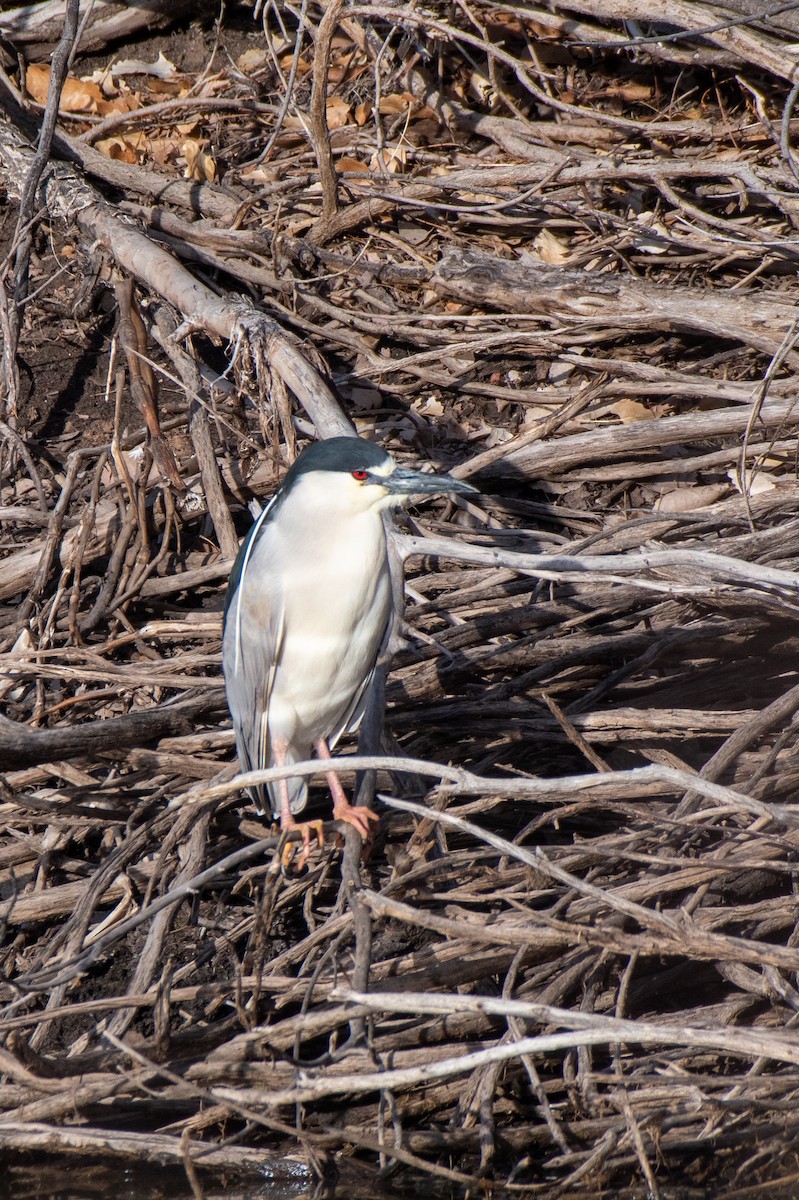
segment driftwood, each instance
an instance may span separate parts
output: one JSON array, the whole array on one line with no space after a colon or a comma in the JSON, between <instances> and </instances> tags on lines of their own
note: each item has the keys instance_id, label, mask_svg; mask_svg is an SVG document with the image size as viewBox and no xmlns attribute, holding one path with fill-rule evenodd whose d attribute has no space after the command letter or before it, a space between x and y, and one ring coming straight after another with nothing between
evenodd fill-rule
<instances>
[{"instance_id":1,"label":"driftwood","mask_svg":"<svg viewBox=\"0 0 799 1200\"><path fill-rule=\"evenodd\" d=\"M194 0L190 4L185 0L147 0L146 4L132 5L96 0L83 23L77 45L81 51L88 52L103 49L116 39L132 37L139 33L170 25L183 17L204 15L207 6ZM47 55L62 37L65 5L64 0L47 0L49 2L5 9L0 16L0 30L4 38L16 45L25 46L34 61Z\"/></svg>"},{"instance_id":2,"label":"driftwood","mask_svg":"<svg viewBox=\"0 0 799 1200\"><path fill-rule=\"evenodd\" d=\"M397 1184L426 1194L554 1197L739 1194L793 1187L799 1057L796 924L799 527L796 518L797 12L751 4L669 3L655 23L599 0L552 7L338 2L272 6L204 30L203 70L184 57L185 28L175 28L165 78L151 85L152 45L107 42L181 17L181 6L95 6L88 18L74 0L0 13L0 33L29 66L52 65L43 88L8 55L0 67L0 162L12 212L0 265L0 1150L11 1181L27 1187L27 1157L181 1166L195 1196L283 1185L370 1199ZM374 789L381 826L370 856L331 820L304 874L280 872L280 838L252 810L235 769L219 661L223 593L237 542L305 439L355 430L407 459L472 479L481 496L417 508L389 534L408 595L385 684L387 722L333 761L348 788ZM330 817L315 762L291 768L311 776L314 816ZM107 55L96 77L80 57L90 47Z\"/></svg>"},{"instance_id":3,"label":"driftwood","mask_svg":"<svg viewBox=\"0 0 799 1200\"><path fill-rule=\"evenodd\" d=\"M51 762L67 757L78 757L122 749L159 738L189 732L196 718L221 705L221 698L207 697L168 708L159 708L98 721L71 729L58 728L36 731L0 716L0 760L5 770L15 770L43 762Z\"/></svg>"},{"instance_id":4,"label":"driftwood","mask_svg":"<svg viewBox=\"0 0 799 1200\"><path fill-rule=\"evenodd\" d=\"M579 324L581 337L597 326L607 338L618 336L620 330L664 330L686 333L697 332L723 339L736 340L771 354L776 353L795 325L795 310L791 302L739 292L729 296L672 287L657 287L640 280L630 281L594 272L570 270L541 263L510 262L479 251L450 250L442 256L431 279L432 286L444 297L453 297L479 307L549 317L560 323Z\"/></svg>"}]
</instances>

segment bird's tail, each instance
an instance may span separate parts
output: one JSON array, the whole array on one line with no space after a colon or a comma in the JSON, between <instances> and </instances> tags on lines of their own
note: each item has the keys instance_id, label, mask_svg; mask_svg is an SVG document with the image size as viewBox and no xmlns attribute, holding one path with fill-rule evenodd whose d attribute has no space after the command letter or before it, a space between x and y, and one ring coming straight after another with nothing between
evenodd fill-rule
<instances>
[{"instance_id":1,"label":"bird's tail","mask_svg":"<svg viewBox=\"0 0 799 1200\"><path fill-rule=\"evenodd\" d=\"M268 748L265 724L259 730L259 736L255 737L251 726L244 726L234 718L234 730L237 752L242 771L273 767L277 765ZM250 786L247 791L258 811L271 814L276 819L280 816L282 780ZM307 781L302 777L289 777L287 781L291 814L297 814L306 807L308 793ZM288 765L302 759L302 755L292 755L290 748L287 753Z\"/></svg>"}]
</instances>

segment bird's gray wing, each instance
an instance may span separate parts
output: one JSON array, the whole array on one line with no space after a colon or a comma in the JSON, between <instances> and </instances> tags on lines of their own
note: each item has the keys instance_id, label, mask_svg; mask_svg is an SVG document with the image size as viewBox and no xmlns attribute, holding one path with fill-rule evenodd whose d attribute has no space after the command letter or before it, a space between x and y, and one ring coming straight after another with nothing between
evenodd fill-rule
<instances>
[{"instance_id":1,"label":"bird's gray wing","mask_svg":"<svg viewBox=\"0 0 799 1200\"><path fill-rule=\"evenodd\" d=\"M240 765L244 771L268 766L267 716L276 667L280 657L284 628L284 613L279 594L264 584L269 574L263 570L264 555L268 556L268 525L274 499L261 514L241 546L231 574L226 601L223 640L223 665L228 703L231 713ZM279 806L267 786L259 785L250 789L253 800L260 809L276 811Z\"/></svg>"}]
</instances>

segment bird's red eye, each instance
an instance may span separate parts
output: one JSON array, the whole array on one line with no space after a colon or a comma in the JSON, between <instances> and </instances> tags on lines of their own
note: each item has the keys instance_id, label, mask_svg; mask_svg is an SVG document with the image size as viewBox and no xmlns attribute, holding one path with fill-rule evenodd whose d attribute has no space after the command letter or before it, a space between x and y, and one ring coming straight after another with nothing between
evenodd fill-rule
<instances>
[{"instance_id":1,"label":"bird's red eye","mask_svg":"<svg viewBox=\"0 0 799 1200\"><path fill-rule=\"evenodd\" d=\"M368 476L368 472L365 470L353 470L352 473L352 477L356 480L360 482L367 480Z\"/></svg>"}]
</instances>

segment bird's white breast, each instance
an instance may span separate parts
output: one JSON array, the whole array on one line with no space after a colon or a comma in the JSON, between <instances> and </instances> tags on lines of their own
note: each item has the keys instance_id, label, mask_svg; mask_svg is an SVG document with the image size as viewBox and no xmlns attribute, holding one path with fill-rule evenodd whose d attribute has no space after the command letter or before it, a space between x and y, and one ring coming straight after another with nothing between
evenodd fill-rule
<instances>
[{"instance_id":1,"label":"bird's white breast","mask_svg":"<svg viewBox=\"0 0 799 1200\"><path fill-rule=\"evenodd\" d=\"M261 605L277 606L280 613L282 634L277 650L268 708L269 739L280 735L297 751L302 743L309 748L320 736L334 742L346 725L352 726L351 707L374 663L391 614L391 596L382 517L373 509L348 515L345 521L334 511L304 511L302 504L286 504L277 523L267 527L255 550L243 602L256 621Z\"/></svg>"}]
</instances>

